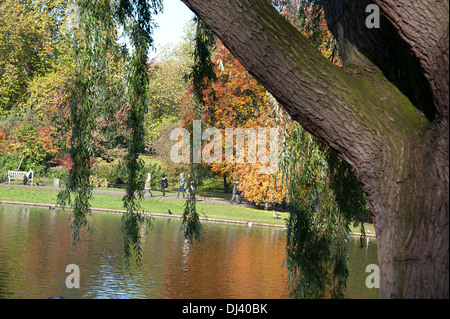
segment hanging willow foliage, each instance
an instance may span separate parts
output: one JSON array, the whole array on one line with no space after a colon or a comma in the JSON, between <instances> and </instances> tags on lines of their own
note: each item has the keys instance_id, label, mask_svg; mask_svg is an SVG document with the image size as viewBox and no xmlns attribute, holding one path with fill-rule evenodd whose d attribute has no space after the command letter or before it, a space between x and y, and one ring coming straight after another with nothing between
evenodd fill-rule
<instances>
[{"instance_id":1,"label":"hanging willow foliage","mask_svg":"<svg viewBox=\"0 0 450 319\"><path fill-rule=\"evenodd\" d=\"M144 164L139 157L144 147L144 118L147 106L146 89L148 82L147 64L149 51L152 45L152 34L154 26L153 16L162 10L162 0L121 0L117 2L108 0L78 0L77 5L79 14L78 27L74 34L77 64L71 110L72 137L70 154L73 164L66 182L66 189L62 190L58 196L60 206L73 205L72 217L73 246L79 242L79 233L82 228L88 225L87 218L91 214L90 201L92 197L92 190L89 180L91 175L94 156L92 144L95 122L93 111L98 103L102 103L102 97L107 96L104 79L106 67L106 55L111 46L117 39L117 29L121 27L129 40L132 51L127 67L127 95L129 112L127 125L131 132L128 142L128 153L125 160L127 173L127 189L123 201L126 212L122 219L122 228L124 235L124 252L127 269L129 268L133 250L136 255L136 262L140 265L142 252L140 231L143 223L150 221L141 210L140 201L142 197L142 187L138 172Z\"/></svg>"},{"instance_id":2,"label":"hanging willow foliage","mask_svg":"<svg viewBox=\"0 0 450 319\"><path fill-rule=\"evenodd\" d=\"M127 172L126 189L126 194L123 200L126 211L122 218L122 230L124 234L124 250L127 268L131 257L131 247L136 254L136 262L140 265L142 251L140 230L143 223L150 224L150 219L146 217L144 212L140 212L140 200L143 196L143 186L138 173L144 165L143 159L138 158L145 146L145 134L144 123L147 110L147 96L146 91L149 80L147 65L149 51L153 43L152 35L155 24L153 18L162 8L162 0L144 1L137 1L121 0L118 12L119 19L130 41L133 51L128 67L128 94L130 103L127 126L131 129L131 136L129 140L128 153L125 159Z\"/></svg>"},{"instance_id":3,"label":"hanging willow foliage","mask_svg":"<svg viewBox=\"0 0 450 319\"><path fill-rule=\"evenodd\" d=\"M112 11L108 3L93 1L78 1L79 10L78 29L74 30L73 40L76 53L76 63L75 78L72 92L71 111L71 118L72 132L70 154L73 164L66 182L66 188L58 194L58 203L63 207L67 205L73 205L72 217L73 247L80 241L80 230L88 225L87 218L91 214L90 201L92 197L92 191L90 180L94 155L92 143L95 120L92 114L97 105L101 103L102 83L105 75L105 55L112 42L111 41L115 36L114 21L110 15L104 17L103 13Z\"/></svg>"},{"instance_id":4,"label":"hanging willow foliage","mask_svg":"<svg viewBox=\"0 0 450 319\"><path fill-rule=\"evenodd\" d=\"M367 201L356 178L351 171L347 163L342 160L333 150L316 139L302 128L298 123L288 125L286 120L281 128L283 138L280 156L283 184L287 190L288 205L290 217L287 223L287 239L285 264L288 270L288 279L291 296L295 298L344 298L348 274L348 261L349 255L347 243L350 237L350 224L361 227L361 243L364 243L364 230L363 223L368 217ZM280 117L288 116L284 113Z\"/></svg>"},{"instance_id":5,"label":"hanging willow foliage","mask_svg":"<svg viewBox=\"0 0 450 319\"><path fill-rule=\"evenodd\" d=\"M200 117L201 108L199 104L204 104L203 92L210 87L211 82L214 82L217 78L214 70L215 66L212 60L212 51L217 39L215 35L201 19L198 16L194 17L194 22L196 27L194 53L193 51L194 64L190 74L188 74L187 79L191 81L194 91L195 97L197 101L195 108L197 112L196 114Z\"/></svg>"},{"instance_id":6,"label":"hanging willow foliage","mask_svg":"<svg viewBox=\"0 0 450 319\"><path fill-rule=\"evenodd\" d=\"M191 104L197 119L201 119L201 104L204 104L204 99L203 92L212 82L216 80L216 75L214 71L214 64L212 61L212 50L216 40L216 36L199 17L195 17L194 20L196 26L195 41L195 45L193 53L194 63L190 74L187 75L186 80L191 81L194 91L194 95ZM193 157L193 151L191 151L190 166L190 178L188 182L188 188L190 188L190 195L186 201L182 219L182 227L185 239L191 244L193 244L194 239L199 240L201 233L202 227L199 214L196 207L196 178L194 170ZM193 123L189 128L191 138L193 138ZM192 140L190 145L194 145Z\"/></svg>"}]
</instances>

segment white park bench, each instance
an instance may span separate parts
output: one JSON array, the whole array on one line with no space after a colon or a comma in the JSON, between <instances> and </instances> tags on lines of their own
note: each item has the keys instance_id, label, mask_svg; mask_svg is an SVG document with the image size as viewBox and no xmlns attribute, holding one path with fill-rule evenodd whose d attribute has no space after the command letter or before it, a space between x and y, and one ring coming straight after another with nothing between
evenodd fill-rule
<instances>
[{"instance_id":1,"label":"white park bench","mask_svg":"<svg viewBox=\"0 0 450 319\"><path fill-rule=\"evenodd\" d=\"M28 172L14 171L8 171L8 184L10 184L10 181L13 180L24 180ZM33 185L33 178L31 178L31 185Z\"/></svg>"}]
</instances>

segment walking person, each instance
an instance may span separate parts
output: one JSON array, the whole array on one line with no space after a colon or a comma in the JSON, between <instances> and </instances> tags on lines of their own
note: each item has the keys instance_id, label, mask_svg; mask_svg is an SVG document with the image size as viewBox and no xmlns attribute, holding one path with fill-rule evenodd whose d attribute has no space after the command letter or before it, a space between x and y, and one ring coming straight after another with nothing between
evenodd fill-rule
<instances>
[{"instance_id":1,"label":"walking person","mask_svg":"<svg viewBox=\"0 0 450 319\"><path fill-rule=\"evenodd\" d=\"M147 175L146 181L145 182L144 191L144 195L145 197L145 192L147 191L149 192L151 197L153 196L151 190L151 175L150 171Z\"/></svg>"},{"instance_id":2,"label":"walking person","mask_svg":"<svg viewBox=\"0 0 450 319\"><path fill-rule=\"evenodd\" d=\"M185 197L185 192L184 187L185 183L184 174L182 173L181 172L180 177L178 192L178 197L177 195L178 199L180 195L180 191L182 192L183 196L184 199Z\"/></svg>"},{"instance_id":3,"label":"walking person","mask_svg":"<svg viewBox=\"0 0 450 319\"><path fill-rule=\"evenodd\" d=\"M235 198L236 198L236 202L237 204L239 200L238 189L238 182L235 182L233 186L233 189L232 198L230 202L232 204Z\"/></svg>"},{"instance_id":4,"label":"walking person","mask_svg":"<svg viewBox=\"0 0 450 319\"><path fill-rule=\"evenodd\" d=\"M165 175L162 176L161 185L161 190L163 194L164 197L165 195L165 189L168 188L168 183L167 179Z\"/></svg>"}]
</instances>

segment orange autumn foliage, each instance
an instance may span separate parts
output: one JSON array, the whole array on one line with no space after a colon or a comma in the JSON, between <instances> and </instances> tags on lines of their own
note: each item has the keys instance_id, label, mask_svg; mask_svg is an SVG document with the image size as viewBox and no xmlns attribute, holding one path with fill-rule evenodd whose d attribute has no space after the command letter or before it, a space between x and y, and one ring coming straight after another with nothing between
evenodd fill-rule
<instances>
[{"instance_id":1,"label":"orange autumn foliage","mask_svg":"<svg viewBox=\"0 0 450 319\"><path fill-rule=\"evenodd\" d=\"M204 93L205 104L201 106L202 121L211 127L220 129L224 137L226 128L256 129L261 128L276 128L276 122L273 115L272 106L269 102L269 96L267 92L245 69L233 56L220 41L215 46L213 59L217 79ZM205 164L214 172L228 177L233 181L238 181L241 194L248 200L257 204L273 202L283 202L284 196L280 186L276 186L275 175L261 175L260 170L261 165L258 161L254 163L225 163L225 151L223 151L223 159L222 163ZM189 97L193 93L190 89L183 100L183 112L184 126L187 127L192 124L194 113L189 104ZM248 147L247 142L245 146L247 155Z\"/></svg>"}]
</instances>

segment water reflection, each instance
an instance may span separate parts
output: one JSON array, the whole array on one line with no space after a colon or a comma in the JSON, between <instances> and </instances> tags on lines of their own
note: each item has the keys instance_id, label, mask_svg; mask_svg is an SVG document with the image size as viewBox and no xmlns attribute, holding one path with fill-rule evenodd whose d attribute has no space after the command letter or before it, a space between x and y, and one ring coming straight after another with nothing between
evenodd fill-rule
<instances>
[{"instance_id":1,"label":"water reflection","mask_svg":"<svg viewBox=\"0 0 450 319\"><path fill-rule=\"evenodd\" d=\"M0 205L0 298L44 298L63 295L67 298L255 298L288 298L289 294L286 288L287 273L282 265L285 254L285 231L280 229L240 226L205 222L202 238L192 246L186 242L180 228L180 221L173 219L154 219L152 230L144 229L142 267L132 266L132 277L125 272L122 256L121 215L95 213L90 223L92 231L81 233L81 241L74 252L71 248L72 243L69 214L47 209ZM375 241L370 241L367 249L359 249L359 238L350 242L351 255L348 297L353 298L376 298L378 292L365 288L365 267L377 261ZM77 264L81 270L80 289L65 288L66 268L68 264Z\"/></svg>"}]
</instances>

